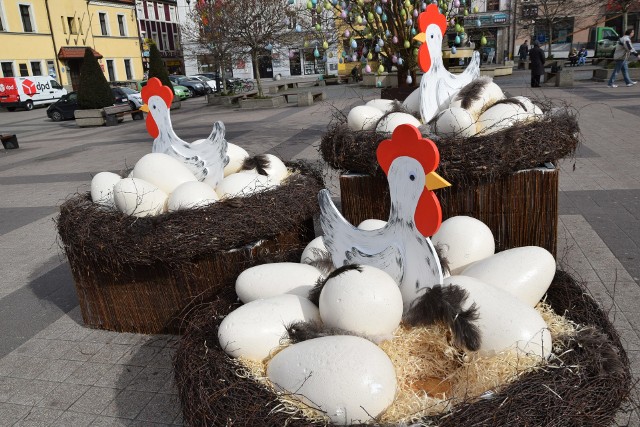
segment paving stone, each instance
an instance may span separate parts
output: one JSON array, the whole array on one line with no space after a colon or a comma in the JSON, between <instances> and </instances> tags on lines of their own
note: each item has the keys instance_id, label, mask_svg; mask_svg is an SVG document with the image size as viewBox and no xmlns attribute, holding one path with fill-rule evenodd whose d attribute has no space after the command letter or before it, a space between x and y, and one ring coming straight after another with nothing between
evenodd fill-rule
<instances>
[{"instance_id":1,"label":"paving stone","mask_svg":"<svg viewBox=\"0 0 640 427\"><path fill-rule=\"evenodd\" d=\"M37 379L58 382L62 382L72 375L77 369L83 365L83 362L67 360L47 360L47 364L44 370L36 376Z\"/></svg>"},{"instance_id":2,"label":"paving stone","mask_svg":"<svg viewBox=\"0 0 640 427\"><path fill-rule=\"evenodd\" d=\"M0 402L6 402L19 390L23 388L28 384L29 380L18 378L0 376ZM0 420L2 419L0 416Z\"/></svg>"},{"instance_id":3,"label":"paving stone","mask_svg":"<svg viewBox=\"0 0 640 427\"><path fill-rule=\"evenodd\" d=\"M137 420L148 421L167 424L172 424L176 417L179 411L179 402L176 395L162 394L158 394L153 396L145 408L141 412L136 419Z\"/></svg>"},{"instance_id":4,"label":"paving stone","mask_svg":"<svg viewBox=\"0 0 640 427\"><path fill-rule=\"evenodd\" d=\"M121 390L111 388L93 387L89 387L88 390L71 405L69 409L74 412L97 415L101 414L104 410L114 399Z\"/></svg>"},{"instance_id":5,"label":"paving stone","mask_svg":"<svg viewBox=\"0 0 640 427\"><path fill-rule=\"evenodd\" d=\"M119 365L117 364L110 367L108 371L95 383L96 386L107 387L111 387L121 389L127 388L132 381L142 372L144 368L140 366L126 365Z\"/></svg>"},{"instance_id":6,"label":"paving stone","mask_svg":"<svg viewBox=\"0 0 640 427\"><path fill-rule=\"evenodd\" d=\"M67 411L62 414L50 427L85 427L93 425L94 420L96 419L96 415Z\"/></svg>"},{"instance_id":7,"label":"paving stone","mask_svg":"<svg viewBox=\"0 0 640 427\"><path fill-rule=\"evenodd\" d=\"M38 356L41 351L49 345L49 341L44 339L33 338L26 342L18 348L12 353L19 354L27 356Z\"/></svg>"},{"instance_id":8,"label":"paving stone","mask_svg":"<svg viewBox=\"0 0 640 427\"><path fill-rule=\"evenodd\" d=\"M117 363L122 364L145 366L149 364L149 361L153 359L159 352L160 348L156 347L142 346L134 346L129 349L118 361Z\"/></svg>"},{"instance_id":9,"label":"paving stone","mask_svg":"<svg viewBox=\"0 0 640 427\"><path fill-rule=\"evenodd\" d=\"M131 390L124 390L119 394L109 404L100 415L107 416L135 419L148 403L154 395L154 393Z\"/></svg>"},{"instance_id":10,"label":"paving stone","mask_svg":"<svg viewBox=\"0 0 640 427\"><path fill-rule=\"evenodd\" d=\"M87 361L93 357L99 350L106 345L102 343L86 342L74 342L74 344L69 351L61 357L68 360Z\"/></svg>"},{"instance_id":11,"label":"paving stone","mask_svg":"<svg viewBox=\"0 0 640 427\"><path fill-rule=\"evenodd\" d=\"M74 384L67 384L64 383L60 384L43 398L36 406L59 409L65 411L79 399L90 387L86 386Z\"/></svg>"},{"instance_id":12,"label":"paving stone","mask_svg":"<svg viewBox=\"0 0 640 427\"><path fill-rule=\"evenodd\" d=\"M172 370L168 368L162 368L147 366L128 384L127 389L142 391L156 392L163 388L168 379L172 378Z\"/></svg>"},{"instance_id":13,"label":"paving stone","mask_svg":"<svg viewBox=\"0 0 640 427\"><path fill-rule=\"evenodd\" d=\"M47 408L31 407L27 414L14 425L17 427L48 427L58 419L62 415L63 411Z\"/></svg>"},{"instance_id":14,"label":"paving stone","mask_svg":"<svg viewBox=\"0 0 640 427\"><path fill-rule=\"evenodd\" d=\"M125 344L118 344L110 342L105 344L98 352L91 357L90 361L95 362L101 362L116 363L120 359L126 354L131 351L131 345Z\"/></svg>"},{"instance_id":15,"label":"paving stone","mask_svg":"<svg viewBox=\"0 0 640 427\"><path fill-rule=\"evenodd\" d=\"M0 420L6 425L13 425L29 413L30 407L22 405L13 404L2 402L0 402Z\"/></svg>"},{"instance_id":16,"label":"paving stone","mask_svg":"<svg viewBox=\"0 0 640 427\"><path fill-rule=\"evenodd\" d=\"M91 425L91 427L127 427L131 423L131 419L118 418L101 416L97 416Z\"/></svg>"},{"instance_id":17,"label":"paving stone","mask_svg":"<svg viewBox=\"0 0 640 427\"><path fill-rule=\"evenodd\" d=\"M52 390L57 387L58 383L48 381L36 380L30 380L12 394L7 401L8 403L12 403L31 406L35 405L39 402Z\"/></svg>"},{"instance_id":18,"label":"paving stone","mask_svg":"<svg viewBox=\"0 0 640 427\"><path fill-rule=\"evenodd\" d=\"M93 385L111 369L112 364L86 362L75 370L70 376L65 379L66 384L67 383L85 385Z\"/></svg>"}]
</instances>

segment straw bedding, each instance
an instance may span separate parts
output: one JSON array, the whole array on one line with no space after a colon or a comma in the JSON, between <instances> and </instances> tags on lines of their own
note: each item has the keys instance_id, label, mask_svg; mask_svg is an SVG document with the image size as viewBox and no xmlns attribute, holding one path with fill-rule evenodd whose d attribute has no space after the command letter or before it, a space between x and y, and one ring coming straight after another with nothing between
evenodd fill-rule
<instances>
[{"instance_id":1,"label":"straw bedding","mask_svg":"<svg viewBox=\"0 0 640 427\"><path fill-rule=\"evenodd\" d=\"M620 406L628 402L632 384L628 360L617 333L605 314L577 282L565 272L558 271L545 299L555 313L543 313L554 335L554 354L545 366L523 369L506 385L493 387L485 383L478 389L468 389L467 397L454 402L435 399L433 404L446 412L422 417L419 422L425 425L456 426L609 426ZM240 425L245 426L304 426L325 425L326 421L303 418L305 413L280 400L269 386L255 380L253 372L260 369L229 358L218 345L217 329L223 317L238 306L233 289L220 290L213 303L205 307L194 317L180 343L174 362L174 369L186 426ZM461 362L459 351L451 347L447 352L451 364L468 366L463 375L480 376L484 368L467 355ZM435 397L448 391L452 384L434 384L428 385ZM377 423L381 425L394 425L385 414ZM452 378L449 382L464 385L464 378ZM489 391L478 398L479 389Z\"/></svg>"}]
</instances>

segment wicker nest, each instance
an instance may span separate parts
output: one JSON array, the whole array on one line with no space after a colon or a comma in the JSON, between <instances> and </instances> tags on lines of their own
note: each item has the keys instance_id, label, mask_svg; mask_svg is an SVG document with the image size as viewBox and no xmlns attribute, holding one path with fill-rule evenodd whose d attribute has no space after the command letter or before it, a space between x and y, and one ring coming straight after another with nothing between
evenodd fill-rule
<instances>
[{"instance_id":1,"label":"wicker nest","mask_svg":"<svg viewBox=\"0 0 640 427\"><path fill-rule=\"evenodd\" d=\"M451 412L441 416L428 417L421 420L427 425L450 426L597 426L610 425L622 404L629 402L632 383L628 359L615 329L599 306L571 276L559 270L547 294L547 301L556 312L577 323L588 326L575 335L561 338L562 357L549 363L545 368L526 373L488 397L468 401L454 406ZM226 288L219 292L215 301L205 307L193 318L180 342L174 361L174 370L186 426L221 426L230 424L245 426L305 426L324 425L295 417L279 410L279 401L271 391L252 380L240 377L238 364L227 356L218 344L217 331L223 317L238 306L236 295L232 289Z\"/></svg>"},{"instance_id":2,"label":"wicker nest","mask_svg":"<svg viewBox=\"0 0 640 427\"><path fill-rule=\"evenodd\" d=\"M437 138L432 135L424 135L433 139L441 153L438 173L451 182L462 183L474 183L491 182L520 170L538 167L546 162L555 162L574 153L579 142L579 128L576 112L567 107L553 109L546 106L547 112L541 119L523 124L518 124L506 129L486 136ZM375 153L379 143L383 140L389 138L389 134L372 131L352 131L342 117L332 123L322 138L320 148L321 156L327 164L336 170L378 175L384 174L378 165Z\"/></svg>"}]
</instances>

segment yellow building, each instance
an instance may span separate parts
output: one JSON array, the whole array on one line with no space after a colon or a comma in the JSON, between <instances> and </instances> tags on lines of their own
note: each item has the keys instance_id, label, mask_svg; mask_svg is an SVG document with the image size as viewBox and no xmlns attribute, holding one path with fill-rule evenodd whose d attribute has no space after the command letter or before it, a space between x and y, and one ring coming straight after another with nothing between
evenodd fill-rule
<instances>
[{"instance_id":1,"label":"yellow building","mask_svg":"<svg viewBox=\"0 0 640 427\"><path fill-rule=\"evenodd\" d=\"M0 62L3 76L43 75L48 74L55 75L62 85L69 89L77 89L80 69L86 47L92 48L101 66L106 78L111 82L132 80L141 80L143 76L140 43L134 0L0 0L0 52Z\"/></svg>"}]
</instances>

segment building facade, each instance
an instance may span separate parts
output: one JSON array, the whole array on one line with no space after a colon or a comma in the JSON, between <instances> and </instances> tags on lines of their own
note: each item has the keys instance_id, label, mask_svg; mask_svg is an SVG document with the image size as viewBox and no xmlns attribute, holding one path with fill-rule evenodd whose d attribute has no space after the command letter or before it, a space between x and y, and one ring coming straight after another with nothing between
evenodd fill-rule
<instances>
[{"instance_id":1,"label":"building facade","mask_svg":"<svg viewBox=\"0 0 640 427\"><path fill-rule=\"evenodd\" d=\"M136 0L137 15L139 23L139 32L142 39L148 39L154 42L161 54L163 60L170 74L185 74L185 69L181 39L180 23L177 0ZM143 62L146 72L148 68L148 50L143 44Z\"/></svg>"},{"instance_id":2,"label":"building facade","mask_svg":"<svg viewBox=\"0 0 640 427\"><path fill-rule=\"evenodd\" d=\"M143 79L140 42L135 14L134 0L0 0L0 63L3 76L21 76L52 75L68 90L77 90L80 70L86 47L92 48L108 81L113 82Z\"/></svg>"}]
</instances>

